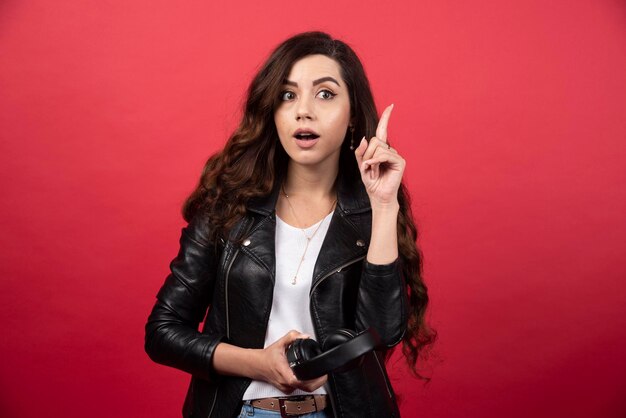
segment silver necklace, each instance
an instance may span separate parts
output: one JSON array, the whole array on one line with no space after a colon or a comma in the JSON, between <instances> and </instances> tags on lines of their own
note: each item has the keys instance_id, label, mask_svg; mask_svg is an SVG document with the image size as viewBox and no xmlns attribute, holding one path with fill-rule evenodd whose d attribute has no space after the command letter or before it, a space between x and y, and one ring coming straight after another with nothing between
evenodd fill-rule
<instances>
[{"instance_id":1,"label":"silver necklace","mask_svg":"<svg viewBox=\"0 0 626 418\"><path fill-rule=\"evenodd\" d=\"M306 239L305 248L297 268L295 273L291 282L292 285L296 285L297 281L297 277L306 255L310 242L314 237L323 223L325 219L325 217L318 225L311 236L307 236L305 229L298 227L303 233ZM287 194L284 189L284 183L281 188L289 206L293 216L298 223L298 225L302 225L298 218L292 205ZM331 212L334 207L336 199L331 206Z\"/></svg>"}]
</instances>

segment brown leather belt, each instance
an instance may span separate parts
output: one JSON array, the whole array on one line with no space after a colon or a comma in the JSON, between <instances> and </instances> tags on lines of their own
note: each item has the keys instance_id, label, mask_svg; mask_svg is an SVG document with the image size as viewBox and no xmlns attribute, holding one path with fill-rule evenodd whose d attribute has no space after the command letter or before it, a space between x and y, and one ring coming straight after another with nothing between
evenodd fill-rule
<instances>
[{"instance_id":1,"label":"brown leather belt","mask_svg":"<svg viewBox=\"0 0 626 418\"><path fill-rule=\"evenodd\" d=\"M283 398L267 398L252 400L250 403L253 407L265 410L276 411L281 412L281 416L295 416L320 411L326 408L327 404L326 399L326 395L306 395L301 397ZM292 400L294 399L302 399L300 400Z\"/></svg>"}]
</instances>

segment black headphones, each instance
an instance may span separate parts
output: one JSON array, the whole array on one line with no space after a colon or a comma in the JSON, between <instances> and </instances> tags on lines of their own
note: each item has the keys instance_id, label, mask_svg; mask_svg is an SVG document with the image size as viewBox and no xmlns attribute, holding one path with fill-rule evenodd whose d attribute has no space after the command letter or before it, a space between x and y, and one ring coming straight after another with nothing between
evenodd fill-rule
<instances>
[{"instance_id":1,"label":"black headphones","mask_svg":"<svg viewBox=\"0 0 626 418\"><path fill-rule=\"evenodd\" d=\"M373 328L369 328L364 331L357 333L348 329L339 329L328 335L321 346L314 339L297 339L292 342L287 349L286 354L289 364L294 373L299 380L308 380L320 377L330 372L342 372L359 365L363 355L377 347L381 342L378 334Z\"/></svg>"}]
</instances>

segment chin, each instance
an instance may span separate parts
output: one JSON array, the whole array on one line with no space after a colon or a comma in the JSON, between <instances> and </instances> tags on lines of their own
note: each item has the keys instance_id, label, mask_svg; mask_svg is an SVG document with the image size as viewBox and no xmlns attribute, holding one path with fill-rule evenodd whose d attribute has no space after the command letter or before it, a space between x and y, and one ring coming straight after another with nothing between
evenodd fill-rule
<instances>
[{"instance_id":1,"label":"chin","mask_svg":"<svg viewBox=\"0 0 626 418\"><path fill-rule=\"evenodd\" d=\"M301 155L307 153L300 151L297 155L289 154L290 162L294 163L299 165L312 167L312 166L332 164L333 162L338 165L339 161L339 152L336 156L332 155L327 155L323 156L317 155Z\"/></svg>"}]
</instances>

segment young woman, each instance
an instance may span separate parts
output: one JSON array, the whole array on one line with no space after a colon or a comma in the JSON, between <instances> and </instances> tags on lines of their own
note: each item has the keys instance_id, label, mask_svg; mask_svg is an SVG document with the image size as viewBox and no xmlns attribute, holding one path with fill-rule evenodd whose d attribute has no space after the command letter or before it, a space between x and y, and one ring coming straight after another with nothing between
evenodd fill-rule
<instances>
[{"instance_id":1,"label":"young woman","mask_svg":"<svg viewBox=\"0 0 626 418\"><path fill-rule=\"evenodd\" d=\"M421 350L437 336L423 320L428 301L427 290L420 277L421 261L407 193L401 181L406 162L388 142L387 127L393 106L386 107L379 121L371 92L362 64L349 46L321 32L309 32L292 37L279 45L251 82L241 123L221 151L208 160L198 186L184 205L183 214L189 225L183 229L178 256L171 263L171 273L160 290L146 326L145 350L153 360L193 374L183 410L184 417L287 416L379 418L400 415L384 365L391 348L403 340L403 351L413 372ZM359 331L372 327L381 335L382 349L366 354L359 367L304 382L297 379L286 361L285 350L295 339L312 337L320 342L340 327Z\"/></svg>"}]
</instances>

